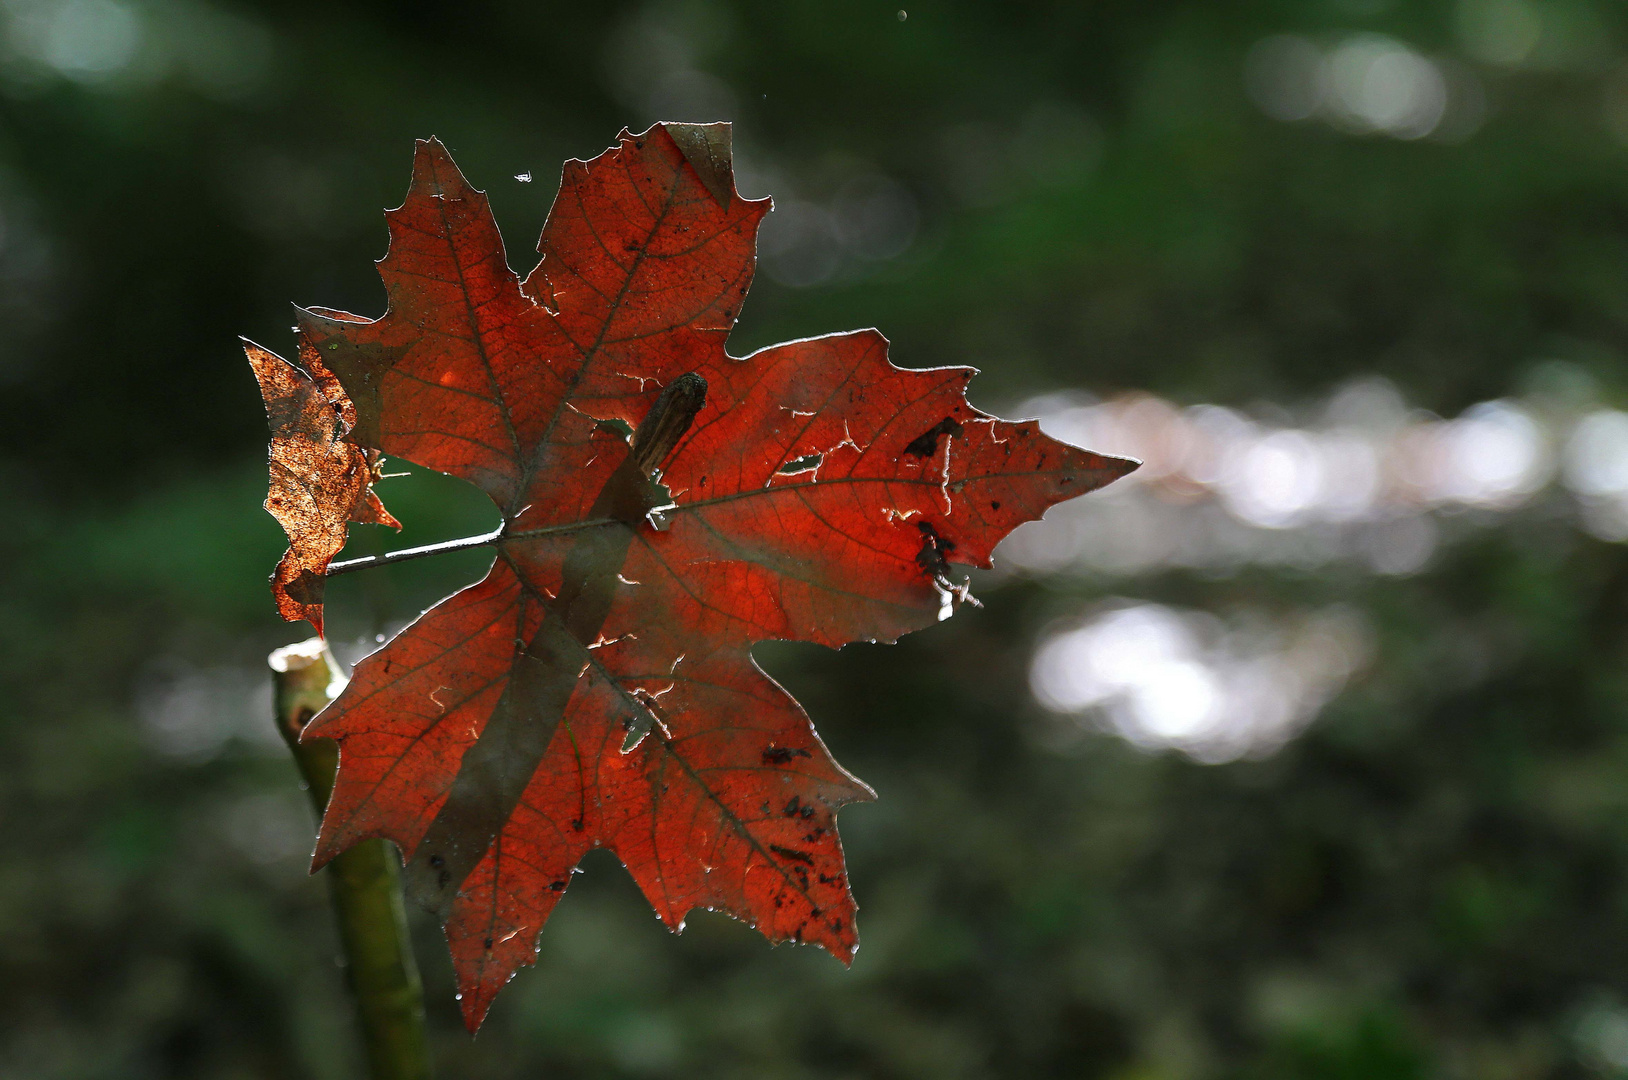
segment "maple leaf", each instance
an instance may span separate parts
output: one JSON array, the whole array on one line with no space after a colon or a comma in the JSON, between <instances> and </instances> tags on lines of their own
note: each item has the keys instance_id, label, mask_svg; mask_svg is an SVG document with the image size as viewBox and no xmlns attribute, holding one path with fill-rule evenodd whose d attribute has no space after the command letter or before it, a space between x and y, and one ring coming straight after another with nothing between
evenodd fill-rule
<instances>
[{"instance_id":1,"label":"maple leaf","mask_svg":"<svg viewBox=\"0 0 1628 1080\"><path fill-rule=\"evenodd\" d=\"M777 941L814 942L848 963L856 947L855 908L833 819L839 807L874 795L835 763L796 701L756 666L749 650L759 640L888 641L936 622L965 592L950 564L988 566L994 545L1017 525L1136 466L1047 439L1033 423L1004 423L969 407L963 394L971 369L900 370L887 360L885 340L874 329L795 341L735 359L724 348L752 276L756 230L769 205L734 191L728 126L665 124L631 135L591 162L569 161L539 246L542 259L523 281L511 271L485 196L470 186L437 140L418 143L408 198L388 215L391 247L379 265L390 307L377 321L316 308L298 312L298 334L354 402L348 441L471 481L489 493L503 514L493 568L483 581L443 601L358 665L346 690L306 728L304 737L339 740L340 769L318 840L316 867L362 839L388 837L405 853L408 895L443 918L471 1031L517 967L534 961L538 934L586 851L603 846L617 853L663 921L677 931L695 907L726 911Z\"/></svg>"},{"instance_id":2,"label":"maple leaf","mask_svg":"<svg viewBox=\"0 0 1628 1080\"><path fill-rule=\"evenodd\" d=\"M273 595L280 614L289 621L306 620L323 633L323 595L327 566L346 543L349 522L401 526L372 490L381 457L379 451L363 448L345 438L355 421L355 410L338 379L323 365L315 349L303 341L297 365L245 339L245 351L262 392L272 433L269 455L270 481L266 508L282 526L291 543L271 577Z\"/></svg>"}]
</instances>

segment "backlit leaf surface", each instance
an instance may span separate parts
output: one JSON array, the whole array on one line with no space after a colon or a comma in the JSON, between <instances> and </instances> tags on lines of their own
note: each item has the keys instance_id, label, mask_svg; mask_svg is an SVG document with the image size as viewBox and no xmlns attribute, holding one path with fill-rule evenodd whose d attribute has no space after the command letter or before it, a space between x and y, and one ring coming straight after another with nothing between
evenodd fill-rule
<instances>
[{"instance_id":1,"label":"backlit leaf surface","mask_svg":"<svg viewBox=\"0 0 1628 1080\"><path fill-rule=\"evenodd\" d=\"M971 369L902 370L889 363L884 337L872 329L791 342L735 359L724 347L751 280L756 229L770 205L734 192L727 125L667 125L628 135L592 162L569 161L539 247L542 259L524 280L511 271L485 196L468 184L438 141L419 143L407 200L389 214L390 252L380 264L390 307L377 321L317 308L299 313L301 345L337 377L354 408L351 443L463 478L487 491L503 513L503 532L489 576L437 605L358 666L346 691L308 726L305 737L340 740L340 774L318 839L317 866L363 838L388 837L404 851L410 895L443 917L471 1030L517 967L532 962L538 934L586 851L603 846L617 853L663 920L676 930L694 907L727 911L775 940L817 943L847 963L857 946L853 902L833 817L840 806L873 794L834 762L800 707L750 657L758 640L888 641L936 622L960 596L951 563L987 567L994 544L1019 524L1128 472L1135 463L1083 451L971 409L963 394ZM705 382L705 400L671 448L645 469L637 447L696 375Z\"/></svg>"}]
</instances>

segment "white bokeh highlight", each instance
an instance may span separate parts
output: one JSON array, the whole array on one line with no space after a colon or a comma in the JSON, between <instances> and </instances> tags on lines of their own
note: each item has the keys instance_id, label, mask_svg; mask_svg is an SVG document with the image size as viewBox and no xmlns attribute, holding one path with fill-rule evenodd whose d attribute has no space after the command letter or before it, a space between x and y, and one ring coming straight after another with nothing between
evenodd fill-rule
<instances>
[{"instance_id":1,"label":"white bokeh highlight","mask_svg":"<svg viewBox=\"0 0 1628 1080\"><path fill-rule=\"evenodd\" d=\"M1552 386L1593 384L1551 364L1549 390L1477 403L1449 418L1412 407L1385 379L1361 378L1293 411L1275 405L1257 413L1211 404L1184 406L1138 391L1102 401L1074 392L1039 396L1004 412L1037 417L1047 434L1090 449L1140 459L1142 468L1090 497L1064 503L1012 533L996 552L998 572L1122 580L1178 569L1223 576L1253 565L1315 571L1337 566L1386 577L1423 572L1444 547L1508 523L1523 512L1565 521L1600 540L1628 543L1628 412L1599 404L1594 389L1558 392ZM1031 686L1040 704L1086 729L1105 729L1146 748L1176 748L1203 762L1268 753L1305 727L1367 661L1369 635L1359 616L1342 608L1284 618L1245 613L1231 620L1128 599L1087 613L1043 636L1032 659Z\"/></svg>"},{"instance_id":2,"label":"white bokeh highlight","mask_svg":"<svg viewBox=\"0 0 1628 1080\"><path fill-rule=\"evenodd\" d=\"M1029 678L1035 698L1050 712L1086 728L1105 728L1146 749L1176 749L1209 764L1270 753L1298 733L1370 658L1372 634L1359 615L1346 608L1333 608L1275 621L1252 615L1228 623L1206 612L1182 611L1154 603L1116 602L1071 626L1045 634L1034 654Z\"/></svg>"},{"instance_id":3,"label":"white bokeh highlight","mask_svg":"<svg viewBox=\"0 0 1628 1080\"><path fill-rule=\"evenodd\" d=\"M1263 114L1279 122L1296 123L1316 119L1355 136L1380 135L1402 140L1416 140L1431 136L1456 140L1473 133L1485 117L1485 94L1472 71L1447 59L1427 56L1406 43L1380 34L1363 33L1320 43L1302 35L1278 34L1261 39L1246 54L1243 73L1246 93Z\"/></svg>"},{"instance_id":4,"label":"white bokeh highlight","mask_svg":"<svg viewBox=\"0 0 1628 1080\"><path fill-rule=\"evenodd\" d=\"M1001 547L998 565L1027 572L1082 572L1128 575L1176 567L1226 573L1250 565L1314 568L1343 563L1382 575L1409 575L1426 567L1442 542L1485 516L1516 512L1562 479L1581 527L1604 540L1628 539L1628 413L1560 413L1541 403L1504 399L1478 403L1452 419L1409 408L1390 383L1370 378L1348 384L1293 423L1210 404L1183 407L1140 392L1098 402L1077 394L1048 395L1019 404L1008 415L1038 416L1046 433L1083 447L1142 460L1142 468L1089 499L1068 502L1014 532Z\"/></svg>"}]
</instances>

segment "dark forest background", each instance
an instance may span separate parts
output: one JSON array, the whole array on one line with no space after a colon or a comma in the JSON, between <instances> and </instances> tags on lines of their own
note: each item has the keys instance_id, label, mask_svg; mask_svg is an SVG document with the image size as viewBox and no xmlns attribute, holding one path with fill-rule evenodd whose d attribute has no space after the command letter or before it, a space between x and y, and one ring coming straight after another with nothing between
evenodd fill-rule
<instances>
[{"instance_id":1,"label":"dark forest background","mask_svg":"<svg viewBox=\"0 0 1628 1080\"><path fill-rule=\"evenodd\" d=\"M777 198L733 349L874 324L904 365L975 364L974 401L1150 459L1151 477L1042 525L975 587L986 605L892 647L763 646L759 659L805 703L835 755L881 795L842 814L864 942L852 970L701 912L681 938L662 930L612 857L592 857L477 1040L461 1031L437 927L415 925L440 1071L445 1077L948 1078L1514 1078L1628 1076L1628 416L1628 96L1628 9L1604 0L1101 0L1094 2L497 3L0 0L0 1075L10 1078L343 1078L360 1070L324 887L305 873L312 823L270 720L264 654L306 632L277 622L264 585L283 540L264 510L265 417L237 335L287 351L291 302L382 312L383 209L405 192L413 138L439 135L492 200L515 266L527 268L563 162L657 120L735 120L741 190ZM468 554L345 579L329 594L334 646L350 659L484 567ZM493 512L456 481L414 474L382 489L405 532L357 529L356 553L489 529ZM1159 661L1144 671L1091 660L1126 641Z\"/></svg>"}]
</instances>

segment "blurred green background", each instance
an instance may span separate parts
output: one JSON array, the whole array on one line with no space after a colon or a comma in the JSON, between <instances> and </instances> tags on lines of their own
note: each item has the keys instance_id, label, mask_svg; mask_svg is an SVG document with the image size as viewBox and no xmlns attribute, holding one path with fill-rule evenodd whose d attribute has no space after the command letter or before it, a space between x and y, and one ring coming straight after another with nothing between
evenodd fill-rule
<instances>
[{"instance_id":1,"label":"blurred green background","mask_svg":"<svg viewBox=\"0 0 1628 1080\"><path fill-rule=\"evenodd\" d=\"M976 588L986 605L892 647L763 646L759 658L805 703L837 757L881 794L842 815L864 941L852 970L701 912L681 938L664 932L611 856L593 856L475 1041L459 1027L437 927L415 925L440 1073L447 1077L965 1078L1503 1078L1628 1076L1628 414L1628 13L1608 0L1156 0L1036 3L815 0L482 5L151 0L0 0L0 1075L8 1078L344 1078L361 1068L322 883L305 875L312 823L270 720L264 654L305 632L277 622L264 586L283 539L263 510L265 419L236 335L289 350L290 301L381 313L382 208L401 201L414 138L438 134L492 200L516 267L527 269L561 166L655 120L735 120L741 190L777 199L734 348L875 324L904 366L973 363L975 403L1149 462L1141 475L1017 534ZM329 596L333 642L348 660L484 568L479 552L342 579ZM404 533L358 528L357 554L489 529L495 514L460 483L415 474L383 485Z\"/></svg>"}]
</instances>

